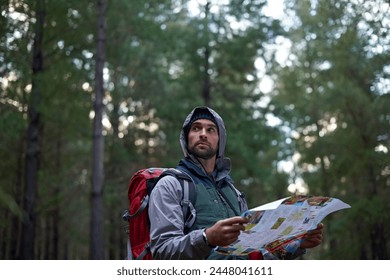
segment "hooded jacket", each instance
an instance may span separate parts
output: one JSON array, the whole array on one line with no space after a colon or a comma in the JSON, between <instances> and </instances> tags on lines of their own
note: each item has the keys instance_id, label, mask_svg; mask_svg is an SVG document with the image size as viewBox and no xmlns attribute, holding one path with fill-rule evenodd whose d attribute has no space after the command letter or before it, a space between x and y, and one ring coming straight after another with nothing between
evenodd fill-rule
<instances>
[{"instance_id":1,"label":"hooded jacket","mask_svg":"<svg viewBox=\"0 0 390 280\"><path fill-rule=\"evenodd\" d=\"M189 230L184 227L184 219L181 205L181 201L183 196L180 184L176 178L171 176L165 176L158 182L150 197L149 208L151 248L154 259L234 259L238 257L218 254L210 247L206 243L202 235L204 228L209 227L219 220L238 215L247 208L246 202L237 195L238 191L232 186L230 175L231 165L230 159L224 156L226 141L226 130L222 118L213 110L207 107L197 107L185 118L180 135L180 143L184 156L176 168L191 176L196 186L196 218L195 223ZM219 141L215 169L211 176L207 174L195 156L188 152L187 132L193 116L196 110L207 110L213 116L219 132Z\"/></svg>"}]
</instances>

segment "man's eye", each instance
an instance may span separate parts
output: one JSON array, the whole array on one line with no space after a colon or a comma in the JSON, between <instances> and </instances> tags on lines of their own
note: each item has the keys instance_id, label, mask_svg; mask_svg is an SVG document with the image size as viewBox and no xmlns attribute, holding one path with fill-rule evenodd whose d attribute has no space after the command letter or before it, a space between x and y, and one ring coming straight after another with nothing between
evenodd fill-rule
<instances>
[{"instance_id":1,"label":"man's eye","mask_svg":"<svg viewBox=\"0 0 390 280\"><path fill-rule=\"evenodd\" d=\"M197 131L201 129L200 128L195 126L193 126L192 129L193 131Z\"/></svg>"}]
</instances>

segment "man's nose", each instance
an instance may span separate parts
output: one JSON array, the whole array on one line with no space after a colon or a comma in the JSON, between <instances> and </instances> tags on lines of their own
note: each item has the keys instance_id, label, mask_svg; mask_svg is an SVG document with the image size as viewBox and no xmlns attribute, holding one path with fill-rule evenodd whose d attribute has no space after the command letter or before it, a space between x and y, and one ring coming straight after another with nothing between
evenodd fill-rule
<instances>
[{"instance_id":1,"label":"man's nose","mask_svg":"<svg viewBox=\"0 0 390 280\"><path fill-rule=\"evenodd\" d=\"M206 136L207 134L206 128L202 128L200 132L201 137L202 136Z\"/></svg>"}]
</instances>

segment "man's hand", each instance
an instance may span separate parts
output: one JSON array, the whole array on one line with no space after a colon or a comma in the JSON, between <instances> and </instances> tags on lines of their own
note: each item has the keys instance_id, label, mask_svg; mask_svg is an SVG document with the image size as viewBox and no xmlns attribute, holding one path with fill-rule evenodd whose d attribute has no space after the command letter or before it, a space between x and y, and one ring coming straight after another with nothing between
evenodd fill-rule
<instances>
[{"instance_id":1,"label":"man's hand","mask_svg":"<svg viewBox=\"0 0 390 280\"><path fill-rule=\"evenodd\" d=\"M319 224L318 224L317 228L308 232L305 238L302 242L300 246L301 248L306 249L313 248L321 244L323 237L323 224L321 223Z\"/></svg>"},{"instance_id":2,"label":"man's hand","mask_svg":"<svg viewBox=\"0 0 390 280\"><path fill-rule=\"evenodd\" d=\"M241 231L243 231L245 228L243 224L247 222L247 219L239 216L234 217L219 221L209 228L207 228L205 232L207 237L208 243L212 246L226 246L236 241Z\"/></svg>"}]
</instances>

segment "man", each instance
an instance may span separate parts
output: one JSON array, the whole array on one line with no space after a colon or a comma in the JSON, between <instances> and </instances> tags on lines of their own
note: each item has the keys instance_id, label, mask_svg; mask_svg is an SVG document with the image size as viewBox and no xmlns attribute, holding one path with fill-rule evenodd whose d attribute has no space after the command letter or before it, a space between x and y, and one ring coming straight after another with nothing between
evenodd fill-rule
<instances>
[{"instance_id":1,"label":"man","mask_svg":"<svg viewBox=\"0 0 390 280\"><path fill-rule=\"evenodd\" d=\"M158 182L151 195L149 205L151 248L154 259L246 259L248 257L220 254L213 250L216 246L226 246L237 240L240 233L244 229L245 219L239 214L247 208L247 204L231 183L231 179L229 175L231 167L230 160L224 156L226 141L226 132L223 120L215 111L207 107L195 107L185 120L180 135L180 143L185 157L179 163L177 168L191 176L196 186L196 199L195 203L196 215L196 220L189 230L185 228L183 213L181 205L182 189L176 178L172 176L165 176ZM306 248L312 248L319 245L322 241L322 223L316 229L309 233L298 249L287 258L295 258L303 254Z\"/></svg>"}]
</instances>

